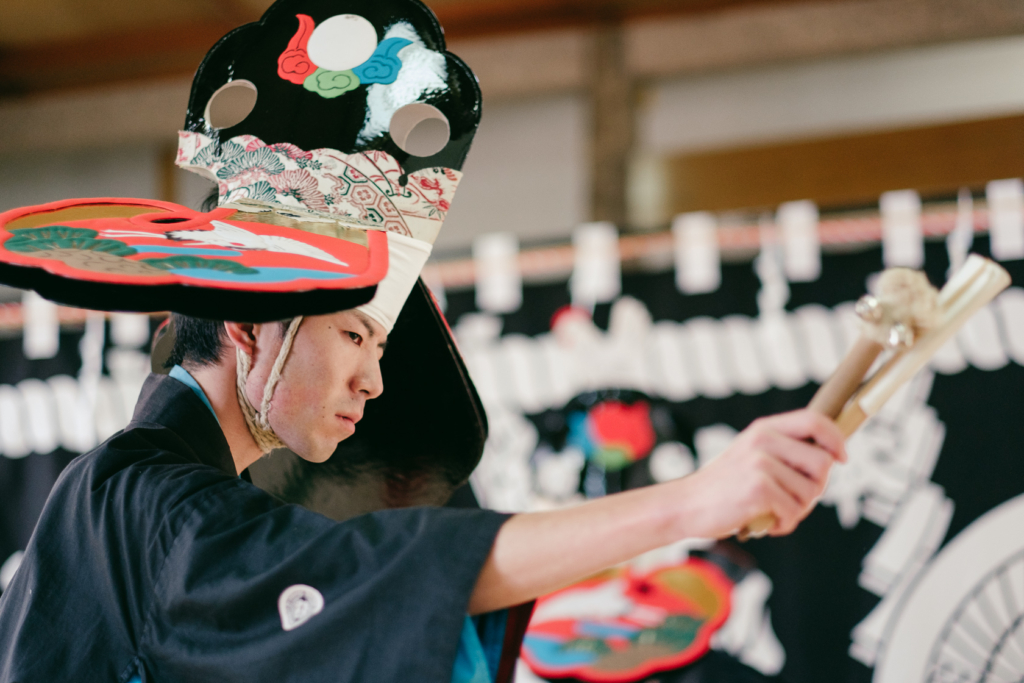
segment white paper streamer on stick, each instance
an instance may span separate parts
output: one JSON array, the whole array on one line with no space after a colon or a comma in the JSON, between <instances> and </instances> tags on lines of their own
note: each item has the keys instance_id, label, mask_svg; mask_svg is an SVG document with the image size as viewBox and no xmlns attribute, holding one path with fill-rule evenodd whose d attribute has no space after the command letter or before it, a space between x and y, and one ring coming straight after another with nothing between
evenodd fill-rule
<instances>
[{"instance_id":1,"label":"white paper streamer on stick","mask_svg":"<svg viewBox=\"0 0 1024 683\"><path fill-rule=\"evenodd\" d=\"M921 224L921 203L919 195L913 190L900 190L883 193L880 199L880 206L882 225L882 237L883 259L886 268L901 266L920 269L924 264L923 234Z\"/></svg>"},{"instance_id":2,"label":"white paper streamer on stick","mask_svg":"<svg viewBox=\"0 0 1024 683\"><path fill-rule=\"evenodd\" d=\"M570 285L572 304L590 309L594 304L612 301L621 291L621 270L618 246L618 234L614 224L607 222L595 222L581 225L573 232L574 264Z\"/></svg>"},{"instance_id":3,"label":"white paper streamer on stick","mask_svg":"<svg viewBox=\"0 0 1024 683\"><path fill-rule=\"evenodd\" d=\"M522 281L517 259L519 248L518 238L515 234L504 232L480 235L474 240L473 249L476 277L476 304L480 310L496 313L508 313L519 309L522 303Z\"/></svg>"},{"instance_id":4,"label":"white paper streamer on stick","mask_svg":"<svg viewBox=\"0 0 1024 683\"><path fill-rule=\"evenodd\" d=\"M990 181L985 189L989 210L990 250L993 258L1000 261L1015 260L1024 258L1024 182L1019 178Z\"/></svg>"},{"instance_id":5,"label":"white paper streamer on stick","mask_svg":"<svg viewBox=\"0 0 1024 683\"><path fill-rule=\"evenodd\" d=\"M821 271L821 251L818 230L819 212L813 201L795 201L782 204L777 209L776 222L781 231L784 253L784 263L786 275L791 282L807 282L817 280Z\"/></svg>"},{"instance_id":6,"label":"white paper streamer on stick","mask_svg":"<svg viewBox=\"0 0 1024 683\"><path fill-rule=\"evenodd\" d=\"M29 359L42 359L55 357L59 349L59 328L58 309L57 305L43 298L33 291L29 290L22 294L22 308L24 324L23 331L23 349L25 357Z\"/></svg>"},{"instance_id":7,"label":"white paper streamer on stick","mask_svg":"<svg viewBox=\"0 0 1024 683\"><path fill-rule=\"evenodd\" d=\"M721 284L721 268L717 237L716 218L709 212L695 212L677 215L673 221L672 230L674 239L675 251L676 283L680 291L688 294L714 292Z\"/></svg>"},{"instance_id":8,"label":"white paper streamer on stick","mask_svg":"<svg viewBox=\"0 0 1024 683\"><path fill-rule=\"evenodd\" d=\"M954 230L948 234L946 240L947 252L950 264L947 274L947 279L957 272L965 261L974 241L974 213L973 198L969 189L961 188L958 194L957 207L957 216Z\"/></svg>"}]
</instances>

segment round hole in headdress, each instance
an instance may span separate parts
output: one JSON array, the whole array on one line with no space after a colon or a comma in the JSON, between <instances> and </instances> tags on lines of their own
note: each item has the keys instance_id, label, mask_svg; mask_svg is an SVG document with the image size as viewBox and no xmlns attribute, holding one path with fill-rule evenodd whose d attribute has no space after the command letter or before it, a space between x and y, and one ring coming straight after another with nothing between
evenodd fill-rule
<instances>
[{"instance_id":1,"label":"round hole in headdress","mask_svg":"<svg viewBox=\"0 0 1024 683\"><path fill-rule=\"evenodd\" d=\"M431 105L423 103L412 103L399 108L390 119L389 130L392 139L399 148L413 156L424 157L431 156L442 150L447 144L450 138L450 129L448 120L442 112Z\"/></svg>"},{"instance_id":2,"label":"round hole in headdress","mask_svg":"<svg viewBox=\"0 0 1024 683\"><path fill-rule=\"evenodd\" d=\"M205 119L210 126L215 129L229 128L242 122L251 112L255 107L257 99L257 90L255 85L248 80L240 79L226 83L215 91L206 105Z\"/></svg>"},{"instance_id":3,"label":"round hole in headdress","mask_svg":"<svg viewBox=\"0 0 1024 683\"><path fill-rule=\"evenodd\" d=\"M373 55L378 43L376 30L370 22L362 16L351 14L342 14L331 17L317 25L310 36L307 45L307 53L311 61L317 66L329 71L344 71L361 65Z\"/></svg>"}]
</instances>

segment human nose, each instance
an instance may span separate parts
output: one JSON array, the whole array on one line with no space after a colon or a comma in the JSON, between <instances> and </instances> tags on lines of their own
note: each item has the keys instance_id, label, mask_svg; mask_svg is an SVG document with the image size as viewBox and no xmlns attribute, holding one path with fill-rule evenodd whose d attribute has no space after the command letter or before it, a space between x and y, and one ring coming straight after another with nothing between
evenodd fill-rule
<instances>
[{"instance_id":1,"label":"human nose","mask_svg":"<svg viewBox=\"0 0 1024 683\"><path fill-rule=\"evenodd\" d=\"M383 390L383 382L380 367L379 359L374 358L365 360L362 367L355 379L356 385L355 390L365 395L366 399L371 399L376 398L382 394Z\"/></svg>"}]
</instances>

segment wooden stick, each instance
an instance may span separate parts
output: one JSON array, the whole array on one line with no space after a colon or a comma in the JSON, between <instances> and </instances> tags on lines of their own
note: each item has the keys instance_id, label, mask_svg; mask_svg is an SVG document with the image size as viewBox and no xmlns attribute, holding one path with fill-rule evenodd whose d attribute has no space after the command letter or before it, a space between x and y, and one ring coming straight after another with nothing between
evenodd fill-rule
<instances>
[{"instance_id":1,"label":"wooden stick","mask_svg":"<svg viewBox=\"0 0 1024 683\"><path fill-rule=\"evenodd\" d=\"M851 397L862 384L866 375L884 348L880 343L866 337L859 337L853 347L834 372L819 388L807 407L832 419L837 418ZM737 535L740 541L763 537L776 525L776 519L773 513L766 513L757 517L747 524Z\"/></svg>"},{"instance_id":2,"label":"wooden stick","mask_svg":"<svg viewBox=\"0 0 1024 683\"><path fill-rule=\"evenodd\" d=\"M882 346L865 338L861 338L829 379L819 388L808 407L834 419L845 437L849 438L870 416L876 414L897 389L912 378L967 321L971 316L989 303L1011 283L1008 273L998 264L977 255L971 255L960 270L941 290L938 301L941 312L939 322L907 351L895 355L864 384L859 384L882 350ZM737 534L740 541L765 536L776 525L774 514L766 513L755 518Z\"/></svg>"}]
</instances>

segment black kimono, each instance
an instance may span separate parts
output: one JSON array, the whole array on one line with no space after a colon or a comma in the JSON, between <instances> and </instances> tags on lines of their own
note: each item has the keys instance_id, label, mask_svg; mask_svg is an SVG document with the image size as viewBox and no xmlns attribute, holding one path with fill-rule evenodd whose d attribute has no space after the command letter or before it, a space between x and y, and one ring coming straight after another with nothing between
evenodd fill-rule
<instances>
[{"instance_id":1,"label":"black kimono","mask_svg":"<svg viewBox=\"0 0 1024 683\"><path fill-rule=\"evenodd\" d=\"M488 511L421 508L381 511L338 523L297 506L282 504L236 474L228 446L215 418L190 388L172 378L154 375L147 379L131 424L97 449L71 462L55 485L15 578L0 599L0 681L124 683L137 675L144 681L346 681L449 683L471 591L505 516Z\"/></svg>"}]
</instances>

